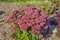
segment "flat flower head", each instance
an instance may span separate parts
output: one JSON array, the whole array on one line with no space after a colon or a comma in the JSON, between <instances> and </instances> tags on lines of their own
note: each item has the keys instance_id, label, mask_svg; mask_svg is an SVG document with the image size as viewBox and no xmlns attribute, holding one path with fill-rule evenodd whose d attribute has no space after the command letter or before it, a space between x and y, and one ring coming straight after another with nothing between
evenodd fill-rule
<instances>
[{"instance_id":1,"label":"flat flower head","mask_svg":"<svg viewBox=\"0 0 60 40\"><path fill-rule=\"evenodd\" d=\"M9 22L10 24L10 22L14 24L15 23L17 23L21 31L25 31L28 30L29 27L31 27L31 28L30 32L31 30L33 34L37 34L36 33L40 35L42 35L43 29L41 28L48 29L48 27L46 23L47 19L48 20L50 16L49 14L45 14L44 11L38 10L40 9L33 7L35 6L29 6L27 7L21 7L16 10L11 11L11 15L9 17L5 22ZM16 30L15 26L13 29L14 30ZM48 24L49 26L51 25L49 24ZM39 37L40 37L40 36L39 35Z\"/></svg>"}]
</instances>

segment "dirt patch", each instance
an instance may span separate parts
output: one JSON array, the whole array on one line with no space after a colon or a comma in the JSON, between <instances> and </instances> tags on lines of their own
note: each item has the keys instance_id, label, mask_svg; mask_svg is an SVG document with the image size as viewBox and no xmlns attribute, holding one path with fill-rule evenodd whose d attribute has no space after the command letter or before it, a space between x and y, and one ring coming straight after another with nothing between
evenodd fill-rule
<instances>
[{"instance_id":1,"label":"dirt patch","mask_svg":"<svg viewBox=\"0 0 60 40\"><path fill-rule=\"evenodd\" d=\"M15 2L0 2L0 12L1 10L4 11L8 13L13 9L19 8L18 7L18 5L17 7Z\"/></svg>"}]
</instances>

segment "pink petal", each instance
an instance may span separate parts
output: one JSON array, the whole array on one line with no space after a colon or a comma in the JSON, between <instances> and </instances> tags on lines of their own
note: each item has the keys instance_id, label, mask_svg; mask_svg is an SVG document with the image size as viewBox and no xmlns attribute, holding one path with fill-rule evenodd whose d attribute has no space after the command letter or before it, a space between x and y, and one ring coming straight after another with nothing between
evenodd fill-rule
<instances>
[{"instance_id":1,"label":"pink petal","mask_svg":"<svg viewBox=\"0 0 60 40\"><path fill-rule=\"evenodd\" d=\"M15 25L12 29L12 30L16 30L16 29Z\"/></svg>"},{"instance_id":2,"label":"pink petal","mask_svg":"<svg viewBox=\"0 0 60 40\"><path fill-rule=\"evenodd\" d=\"M20 26L20 30L25 30L23 31L27 30L28 26L24 24Z\"/></svg>"},{"instance_id":3,"label":"pink petal","mask_svg":"<svg viewBox=\"0 0 60 40\"><path fill-rule=\"evenodd\" d=\"M33 26L29 23L27 23L28 26Z\"/></svg>"},{"instance_id":4,"label":"pink petal","mask_svg":"<svg viewBox=\"0 0 60 40\"><path fill-rule=\"evenodd\" d=\"M17 14L16 13L16 11L18 10L13 10L11 11L11 15Z\"/></svg>"},{"instance_id":5,"label":"pink petal","mask_svg":"<svg viewBox=\"0 0 60 40\"><path fill-rule=\"evenodd\" d=\"M21 15L18 15L17 18L20 19L21 17Z\"/></svg>"},{"instance_id":6,"label":"pink petal","mask_svg":"<svg viewBox=\"0 0 60 40\"><path fill-rule=\"evenodd\" d=\"M3 30L0 29L0 35L2 35L3 34Z\"/></svg>"},{"instance_id":7,"label":"pink petal","mask_svg":"<svg viewBox=\"0 0 60 40\"><path fill-rule=\"evenodd\" d=\"M17 22L19 25L23 24L24 22L22 20L18 19Z\"/></svg>"},{"instance_id":8,"label":"pink petal","mask_svg":"<svg viewBox=\"0 0 60 40\"><path fill-rule=\"evenodd\" d=\"M48 25L47 24L44 28L44 29L48 29Z\"/></svg>"},{"instance_id":9,"label":"pink petal","mask_svg":"<svg viewBox=\"0 0 60 40\"><path fill-rule=\"evenodd\" d=\"M35 25L34 27L37 31L38 29L39 31L40 27L39 25Z\"/></svg>"}]
</instances>

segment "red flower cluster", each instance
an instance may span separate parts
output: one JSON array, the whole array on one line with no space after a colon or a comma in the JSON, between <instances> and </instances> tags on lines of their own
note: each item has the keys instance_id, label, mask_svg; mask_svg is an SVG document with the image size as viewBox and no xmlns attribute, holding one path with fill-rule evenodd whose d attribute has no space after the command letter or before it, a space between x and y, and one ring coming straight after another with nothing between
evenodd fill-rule
<instances>
[{"instance_id":1,"label":"red flower cluster","mask_svg":"<svg viewBox=\"0 0 60 40\"><path fill-rule=\"evenodd\" d=\"M32 33L36 34L34 33L41 34L43 32L42 29L45 28L45 29L48 28L48 25L45 25L46 22L48 17L51 15L47 14L46 14L42 11L37 8L34 7L34 6L31 6L27 7L21 7L16 10L12 10L11 13L11 15L4 21L6 22L10 22L12 24L16 22L19 26L21 31L24 30L24 31L28 29L30 26L32 30ZM24 15L22 17L21 13L22 11L22 15L24 11Z\"/></svg>"}]
</instances>

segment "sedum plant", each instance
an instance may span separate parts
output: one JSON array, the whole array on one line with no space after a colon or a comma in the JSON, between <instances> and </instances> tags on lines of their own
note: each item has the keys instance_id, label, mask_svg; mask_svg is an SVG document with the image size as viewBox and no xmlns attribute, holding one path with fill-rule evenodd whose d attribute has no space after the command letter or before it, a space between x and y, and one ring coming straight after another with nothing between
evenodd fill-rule
<instances>
[{"instance_id":1,"label":"sedum plant","mask_svg":"<svg viewBox=\"0 0 60 40\"><path fill-rule=\"evenodd\" d=\"M55 21L54 17L52 19L50 19L50 14L48 14L38 8L35 7L33 6L27 6L27 7L25 6L25 7L21 7L16 10L12 10L9 17L7 17L7 19L4 21L4 23L7 23L7 22L9 23L12 24L12 26L14 26L14 27L12 27L14 31L15 30L15 35L16 35L16 38L17 40L39 40L41 37L47 37L50 36L51 32L55 29L55 24L52 25L51 24L52 21ZM54 23L54 22L53 22ZM14 24L14 25L13 25ZM42 36L41 36L42 35Z\"/></svg>"}]
</instances>

